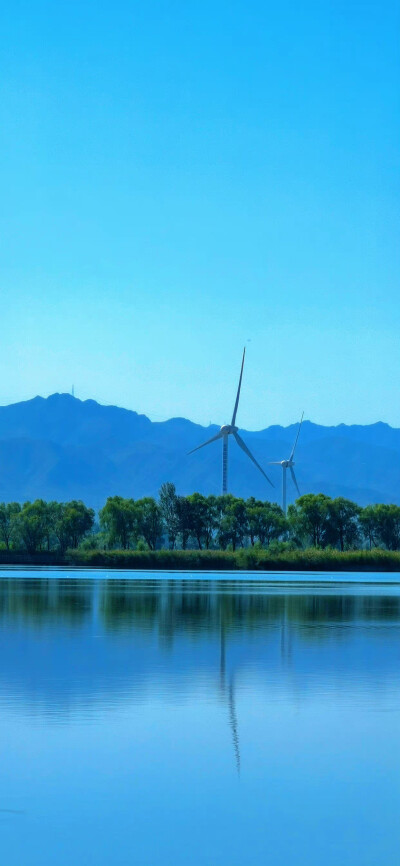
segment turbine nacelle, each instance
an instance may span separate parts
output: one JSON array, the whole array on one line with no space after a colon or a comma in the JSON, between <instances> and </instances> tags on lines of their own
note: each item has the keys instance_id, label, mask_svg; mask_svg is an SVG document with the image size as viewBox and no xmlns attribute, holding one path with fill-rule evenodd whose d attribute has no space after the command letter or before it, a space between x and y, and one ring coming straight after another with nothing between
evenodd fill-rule
<instances>
[{"instance_id":1,"label":"turbine nacelle","mask_svg":"<svg viewBox=\"0 0 400 866\"><path fill-rule=\"evenodd\" d=\"M222 425L220 429L220 434L222 435L226 435L233 434L238 431L238 427L234 425L230 424L231 425Z\"/></svg>"}]
</instances>

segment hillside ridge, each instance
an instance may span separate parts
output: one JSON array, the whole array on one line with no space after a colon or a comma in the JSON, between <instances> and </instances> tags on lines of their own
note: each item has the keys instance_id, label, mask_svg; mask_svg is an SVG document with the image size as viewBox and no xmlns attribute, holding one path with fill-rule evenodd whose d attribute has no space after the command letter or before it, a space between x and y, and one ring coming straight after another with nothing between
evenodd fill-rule
<instances>
[{"instance_id":1,"label":"hillside ridge","mask_svg":"<svg viewBox=\"0 0 400 866\"><path fill-rule=\"evenodd\" d=\"M53 499L81 498L90 505L99 508L108 495L119 494L138 498L145 495L156 495L163 481L174 481L179 493L186 494L198 490L206 494L220 492L221 458L220 442L189 456L187 452L212 435L219 427L215 424L204 426L182 417L153 422L144 414L122 407L102 404L92 399L82 400L67 393L56 393L46 397L37 396L27 400L0 407L0 500ZM380 421L367 425L347 425L323 426L306 419L303 424L296 455L296 472L301 492L323 492L329 495L345 495L363 504L375 501L400 502L400 430ZM272 478L276 489L269 488L263 477L235 445L230 443L229 488L235 495L280 501L280 467L267 467L268 461L285 459L292 445L298 421L286 427L276 424L258 431L240 429L259 462ZM288 483L288 500L294 499L294 491Z\"/></svg>"}]
</instances>

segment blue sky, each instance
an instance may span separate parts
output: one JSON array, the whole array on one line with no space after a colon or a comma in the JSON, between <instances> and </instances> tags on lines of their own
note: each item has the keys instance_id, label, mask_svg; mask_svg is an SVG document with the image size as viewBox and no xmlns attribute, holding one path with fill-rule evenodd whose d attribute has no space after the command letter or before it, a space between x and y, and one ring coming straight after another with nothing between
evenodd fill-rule
<instances>
[{"instance_id":1,"label":"blue sky","mask_svg":"<svg viewBox=\"0 0 400 866\"><path fill-rule=\"evenodd\" d=\"M356 2L340 0L294 3L150 0L143 2L16 2L1 5L0 20L0 154L1 404L74 388L78 397L127 406L158 420L180 414L202 423L228 421L232 410L243 344L249 346L238 423L250 429L295 421L304 407L306 416L320 423L365 423L383 419L400 427L400 304L399 300L400 12L398 2Z\"/></svg>"}]
</instances>

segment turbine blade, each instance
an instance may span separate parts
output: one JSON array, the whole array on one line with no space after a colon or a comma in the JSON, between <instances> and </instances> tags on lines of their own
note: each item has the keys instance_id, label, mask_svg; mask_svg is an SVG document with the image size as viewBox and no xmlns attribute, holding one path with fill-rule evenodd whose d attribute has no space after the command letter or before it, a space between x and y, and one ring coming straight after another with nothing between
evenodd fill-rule
<instances>
[{"instance_id":1,"label":"turbine blade","mask_svg":"<svg viewBox=\"0 0 400 866\"><path fill-rule=\"evenodd\" d=\"M296 437L291 454L289 460L290 461L292 460L294 455L297 444L304 415L304 411L303 411L298 429Z\"/></svg>"},{"instance_id":2,"label":"turbine blade","mask_svg":"<svg viewBox=\"0 0 400 866\"><path fill-rule=\"evenodd\" d=\"M188 452L188 455L191 454L205 446L221 438L223 434L219 431L216 435L210 438L210 439L196 447Z\"/></svg>"},{"instance_id":3,"label":"turbine blade","mask_svg":"<svg viewBox=\"0 0 400 866\"><path fill-rule=\"evenodd\" d=\"M293 482L296 488L299 495L299 496L301 495L300 492L296 478L294 471L292 467L290 467L290 470Z\"/></svg>"},{"instance_id":4,"label":"turbine blade","mask_svg":"<svg viewBox=\"0 0 400 866\"><path fill-rule=\"evenodd\" d=\"M246 348L244 347L242 360L240 376L237 394L231 423L233 427L235 424L237 411L239 402L240 394L242 379Z\"/></svg>"},{"instance_id":5,"label":"turbine blade","mask_svg":"<svg viewBox=\"0 0 400 866\"><path fill-rule=\"evenodd\" d=\"M239 446L247 455L256 466L266 479L273 488L275 486L268 477L260 465L254 457L242 439L236 431L233 434L236 441Z\"/></svg>"}]
</instances>

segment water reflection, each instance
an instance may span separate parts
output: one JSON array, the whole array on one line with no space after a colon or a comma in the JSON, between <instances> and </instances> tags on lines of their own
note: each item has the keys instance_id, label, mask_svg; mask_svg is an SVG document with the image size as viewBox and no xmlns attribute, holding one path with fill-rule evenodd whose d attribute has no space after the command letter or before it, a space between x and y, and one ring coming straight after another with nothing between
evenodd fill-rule
<instances>
[{"instance_id":1,"label":"water reflection","mask_svg":"<svg viewBox=\"0 0 400 866\"><path fill-rule=\"evenodd\" d=\"M18 618L39 625L58 621L73 624L80 624L91 612L93 608L93 588L64 580L26 579L11 579L0 580L0 622L4 623L11 622Z\"/></svg>"},{"instance_id":2,"label":"water reflection","mask_svg":"<svg viewBox=\"0 0 400 866\"><path fill-rule=\"evenodd\" d=\"M172 581L92 580L10 578L0 580L0 622L4 624L18 619L35 624L66 624L79 626L95 617L107 631L113 632L157 628L159 635L168 639L183 631L193 635L219 632L222 624L224 632L237 631L249 633L255 629L273 627L283 622L297 628L368 621L400 623L400 590L393 586L375 588L369 587L346 589L308 586L299 590L283 586L274 589L268 584L246 582L229 584L225 581Z\"/></svg>"},{"instance_id":3,"label":"water reflection","mask_svg":"<svg viewBox=\"0 0 400 866\"><path fill-rule=\"evenodd\" d=\"M322 682L326 685L341 671L339 689L359 688L371 681L383 687L393 676L399 662L400 592L395 588L274 588L248 582L231 584L215 581L162 581L40 579L13 578L0 580L0 692L39 711L46 705L55 713L69 712L81 703L114 702L136 699L149 687L169 689L172 694L192 689L196 684L219 693L229 715L236 765L241 767L235 695L238 681L244 689L251 673L257 673L270 692L293 691L300 697Z\"/></svg>"},{"instance_id":4,"label":"water reflection","mask_svg":"<svg viewBox=\"0 0 400 866\"><path fill-rule=\"evenodd\" d=\"M9 866L96 862L98 866L216 864L236 866L281 862L291 866L397 864L400 840L398 829L399 780L400 644L400 587L272 585L251 581L153 580L92 579L11 577L0 580L0 743L2 767L0 786L0 859ZM23 832L16 832L16 821L23 822Z\"/></svg>"}]
</instances>

